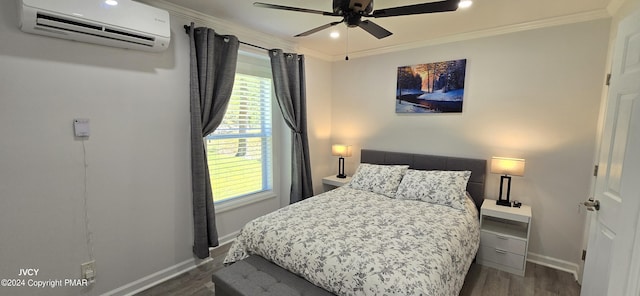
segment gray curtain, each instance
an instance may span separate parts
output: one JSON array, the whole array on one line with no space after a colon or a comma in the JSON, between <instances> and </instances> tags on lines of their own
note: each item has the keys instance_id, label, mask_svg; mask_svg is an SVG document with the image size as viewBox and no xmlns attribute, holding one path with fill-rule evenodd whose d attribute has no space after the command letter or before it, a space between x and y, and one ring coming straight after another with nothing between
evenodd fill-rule
<instances>
[{"instance_id":1,"label":"gray curtain","mask_svg":"<svg viewBox=\"0 0 640 296\"><path fill-rule=\"evenodd\" d=\"M222 36L216 35L214 30L207 28L194 28L193 22L189 30L191 58L190 86L191 134L192 180L194 231L194 240L193 251L196 256L201 259L209 257L209 247L214 247L219 244L215 220L215 213L206 153L203 138L214 131L219 125L224 117L231 94L234 82L239 42L235 36Z\"/></svg>"},{"instance_id":2,"label":"gray curtain","mask_svg":"<svg viewBox=\"0 0 640 296\"><path fill-rule=\"evenodd\" d=\"M292 162L291 174L292 180L290 192L290 203L294 203L313 196L313 191L309 153L309 148L307 132L306 105L305 71L304 66L304 56L290 53L284 53L279 49L269 50L271 62L274 83L277 100L285 121L291 130L292 134Z\"/></svg>"}]
</instances>

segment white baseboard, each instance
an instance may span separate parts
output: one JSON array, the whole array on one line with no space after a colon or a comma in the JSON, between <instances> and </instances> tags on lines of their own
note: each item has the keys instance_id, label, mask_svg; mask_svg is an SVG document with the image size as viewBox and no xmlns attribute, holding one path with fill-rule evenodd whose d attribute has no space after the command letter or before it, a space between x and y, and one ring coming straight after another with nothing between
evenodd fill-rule
<instances>
[{"instance_id":1,"label":"white baseboard","mask_svg":"<svg viewBox=\"0 0 640 296\"><path fill-rule=\"evenodd\" d=\"M233 242L240 232L240 230L238 230L236 231L219 238L219 246L222 246L227 244Z\"/></svg>"},{"instance_id":2,"label":"white baseboard","mask_svg":"<svg viewBox=\"0 0 640 296\"><path fill-rule=\"evenodd\" d=\"M555 258L534 253L529 252L527 255L527 261L540 265L545 266L559 270L571 273L574 277L577 282L578 280L578 272L579 268L578 264Z\"/></svg>"},{"instance_id":3,"label":"white baseboard","mask_svg":"<svg viewBox=\"0 0 640 296\"><path fill-rule=\"evenodd\" d=\"M134 295L158 284L178 276L191 270L202 264L209 262L212 258L209 258L202 260L194 258L182 262L142 278L123 286L105 293L100 296L115 295Z\"/></svg>"},{"instance_id":4,"label":"white baseboard","mask_svg":"<svg viewBox=\"0 0 640 296\"><path fill-rule=\"evenodd\" d=\"M200 265L207 263L214 259L208 258L202 260L194 258L192 258L142 278L123 286L105 293L100 296L112 295L123 296L127 296L136 294L187 272L194 269ZM219 239L219 247L227 244L233 242L240 231L239 230L224 236ZM216 248L210 248L211 252Z\"/></svg>"}]
</instances>

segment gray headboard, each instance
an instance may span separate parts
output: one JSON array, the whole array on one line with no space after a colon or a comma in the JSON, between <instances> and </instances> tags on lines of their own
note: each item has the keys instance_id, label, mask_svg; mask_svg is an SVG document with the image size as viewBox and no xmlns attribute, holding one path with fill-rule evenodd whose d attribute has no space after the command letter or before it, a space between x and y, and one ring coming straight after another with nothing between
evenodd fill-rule
<instances>
[{"instance_id":1,"label":"gray headboard","mask_svg":"<svg viewBox=\"0 0 640 296\"><path fill-rule=\"evenodd\" d=\"M411 169L422 170L468 170L472 172L467 186L467 190L473 198L477 208L480 209L484 199L484 195L486 171L486 159L476 159L428 155L396 152L392 152L362 149L361 152L361 163L392 165L409 165Z\"/></svg>"}]
</instances>

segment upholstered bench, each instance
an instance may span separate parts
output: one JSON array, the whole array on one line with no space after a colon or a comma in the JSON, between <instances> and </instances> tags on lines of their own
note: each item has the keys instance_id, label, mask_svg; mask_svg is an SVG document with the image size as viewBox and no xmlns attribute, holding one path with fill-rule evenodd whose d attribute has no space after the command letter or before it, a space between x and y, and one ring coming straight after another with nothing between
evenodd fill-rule
<instances>
[{"instance_id":1,"label":"upholstered bench","mask_svg":"<svg viewBox=\"0 0 640 296\"><path fill-rule=\"evenodd\" d=\"M259 256L253 255L224 268L213 274L213 281L215 285L215 296L221 296L327 296L334 295L316 286L304 279L270 262Z\"/></svg>"}]
</instances>

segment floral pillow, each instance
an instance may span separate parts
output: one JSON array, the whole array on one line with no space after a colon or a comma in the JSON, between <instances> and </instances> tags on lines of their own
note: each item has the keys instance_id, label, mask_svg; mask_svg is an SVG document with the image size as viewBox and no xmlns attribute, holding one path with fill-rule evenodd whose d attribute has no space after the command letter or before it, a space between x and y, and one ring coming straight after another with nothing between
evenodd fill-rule
<instances>
[{"instance_id":1,"label":"floral pillow","mask_svg":"<svg viewBox=\"0 0 640 296\"><path fill-rule=\"evenodd\" d=\"M471 171L430 171L408 170L404 176L398 188L396 195L396 199L420 200L436 204L443 205L462 210L465 208L466 190L467 183L471 175Z\"/></svg>"},{"instance_id":2,"label":"floral pillow","mask_svg":"<svg viewBox=\"0 0 640 296\"><path fill-rule=\"evenodd\" d=\"M405 173L408 169L409 165L379 165L363 163L360 164L348 186L352 188L381 194L393 198L396 194L399 185Z\"/></svg>"}]
</instances>

